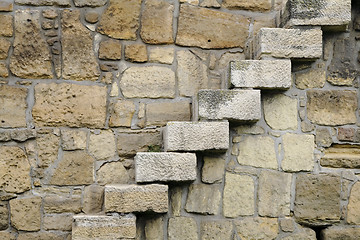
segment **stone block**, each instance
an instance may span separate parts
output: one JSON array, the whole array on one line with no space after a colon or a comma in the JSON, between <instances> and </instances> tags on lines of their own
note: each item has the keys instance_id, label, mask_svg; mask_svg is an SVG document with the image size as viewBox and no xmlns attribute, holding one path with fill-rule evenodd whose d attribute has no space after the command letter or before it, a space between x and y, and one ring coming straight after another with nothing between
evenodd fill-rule
<instances>
[{"instance_id":1,"label":"stone block","mask_svg":"<svg viewBox=\"0 0 360 240\"><path fill-rule=\"evenodd\" d=\"M177 186L170 189L171 190L170 195L171 211L174 217L175 216L179 216L181 215L182 201L182 197L183 189L181 186Z\"/></svg>"},{"instance_id":2,"label":"stone block","mask_svg":"<svg viewBox=\"0 0 360 240\"><path fill-rule=\"evenodd\" d=\"M0 4L0 12L9 12L13 11L13 2L11 1L2 1Z\"/></svg>"},{"instance_id":3,"label":"stone block","mask_svg":"<svg viewBox=\"0 0 360 240\"><path fill-rule=\"evenodd\" d=\"M0 88L0 127L7 128L26 127L26 113L27 105L26 100L28 91L24 88L12 87L14 86L1 85Z\"/></svg>"},{"instance_id":4,"label":"stone block","mask_svg":"<svg viewBox=\"0 0 360 240\"><path fill-rule=\"evenodd\" d=\"M99 16L100 14L95 11L93 11L89 10L91 11L86 11L85 16L86 23L87 22L93 24L97 23L99 20Z\"/></svg>"},{"instance_id":5,"label":"stone block","mask_svg":"<svg viewBox=\"0 0 360 240\"><path fill-rule=\"evenodd\" d=\"M11 222L12 226L18 230L29 231L39 231L41 223L41 214L40 210L42 201L41 197L35 196L30 197L22 198L17 198L9 201L10 205Z\"/></svg>"},{"instance_id":6,"label":"stone block","mask_svg":"<svg viewBox=\"0 0 360 240\"><path fill-rule=\"evenodd\" d=\"M201 224L201 240L223 239L231 239L231 238L233 231L233 225L231 221L203 221Z\"/></svg>"},{"instance_id":7,"label":"stone block","mask_svg":"<svg viewBox=\"0 0 360 240\"><path fill-rule=\"evenodd\" d=\"M279 228L277 219L275 218L263 218L257 217L253 218L247 217L249 218L245 218L242 220L238 220L234 221L234 223L236 228L237 234L241 239L261 239L274 240L277 236L279 232L278 228Z\"/></svg>"},{"instance_id":8,"label":"stone block","mask_svg":"<svg viewBox=\"0 0 360 240\"><path fill-rule=\"evenodd\" d=\"M87 132L82 130L70 129L63 129L61 130L62 148L65 150L82 150L86 148L87 142Z\"/></svg>"},{"instance_id":9,"label":"stone block","mask_svg":"<svg viewBox=\"0 0 360 240\"><path fill-rule=\"evenodd\" d=\"M9 212L8 205L6 201L1 201L0 204L0 230L4 230L8 229L9 225ZM0 236L1 238L1 234Z\"/></svg>"},{"instance_id":10,"label":"stone block","mask_svg":"<svg viewBox=\"0 0 360 240\"><path fill-rule=\"evenodd\" d=\"M261 113L260 90L200 90L198 94L199 110L199 116L201 119L218 120L225 120L241 122L252 121L258 121L261 117Z\"/></svg>"},{"instance_id":11,"label":"stone block","mask_svg":"<svg viewBox=\"0 0 360 240\"><path fill-rule=\"evenodd\" d=\"M109 125L112 127L131 127L132 119L134 114L136 110L136 107L133 101L131 101L119 99L119 100L114 103L111 103L110 108L110 114Z\"/></svg>"},{"instance_id":12,"label":"stone block","mask_svg":"<svg viewBox=\"0 0 360 240\"><path fill-rule=\"evenodd\" d=\"M7 67L7 64L4 62L0 62L0 77L3 78L7 78L9 75L9 71Z\"/></svg>"},{"instance_id":13,"label":"stone block","mask_svg":"<svg viewBox=\"0 0 360 240\"><path fill-rule=\"evenodd\" d=\"M325 70L323 65L323 67L319 67L314 69L311 69L305 72L297 73L295 75L295 84L297 88L305 90L305 89L314 88L320 88L324 87L326 80L326 70Z\"/></svg>"},{"instance_id":14,"label":"stone block","mask_svg":"<svg viewBox=\"0 0 360 240\"><path fill-rule=\"evenodd\" d=\"M133 215L127 215L119 217L117 216L86 215L80 215L78 216L74 216L74 221L72 231L72 239L75 240L108 239L109 240L122 239L135 239L136 235L136 217Z\"/></svg>"},{"instance_id":15,"label":"stone block","mask_svg":"<svg viewBox=\"0 0 360 240\"><path fill-rule=\"evenodd\" d=\"M52 195L48 194L50 195L45 196L44 201L43 208L46 213L80 213L82 208L81 203L81 197L80 195L76 195L69 197L70 196Z\"/></svg>"},{"instance_id":16,"label":"stone block","mask_svg":"<svg viewBox=\"0 0 360 240\"><path fill-rule=\"evenodd\" d=\"M317 240L316 232L310 228L306 228L304 227L298 226L298 230L290 234L285 236L286 237L281 238L281 240Z\"/></svg>"},{"instance_id":17,"label":"stone block","mask_svg":"<svg viewBox=\"0 0 360 240\"><path fill-rule=\"evenodd\" d=\"M360 238L360 228L356 227L342 226L335 226L327 228L326 228L321 231L321 236L323 240L356 240Z\"/></svg>"},{"instance_id":18,"label":"stone block","mask_svg":"<svg viewBox=\"0 0 360 240\"><path fill-rule=\"evenodd\" d=\"M346 144L342 145L338 144L340 145L334 145L331 147L324 150L325 155L321 157L320 162L321 166L327 167L338 168L360 168L360 147L356 145L352 145Z\"/></svg>"},{"instance_id":19,"label":"stone block","mask_svg":"<svg viewBox=\"0 0 360 240\"><path fill-rule=\"evenodd\" d=\"M38 132L38 134L36 140L38 159L38 163L37 165L42 168L46 168L50 166L58 159L58 155L60 142L60 137L52 131L41 131L43 132Z\"/></svg>"},{"instance_id":20,"label":"stone block","mask_svg":"<svg viewBox=\"0 0 360 240\"><path fill-rule=\"evenodd\" d=\"M186 212L195 213L215 215L219 214L220 202L221 198L220 185L212 184L214 185L200 184L194 184L190 185L186 203L185 208Z\"/></svg>"},{"instance_id":21,"label":"stone block","mask_svg":"<svg viewBox=\"0 0 360 240\"><path fill-rule=\"evenodd\" d=\"M0 31L0 36L10 37L13 36L13 16L9 15L0 15L0 22L2 23L2 27ZM19 30L22 29L21 27ZM16 15L19 16L19 14Z\"/></svg>"},{"instance_id":22,"label":"stone block","mask_svg":"<svg viewBox=\"0 0 360 240\"><path fill-rule=\"evenodd\" d=\"M137 183L154 182L175 182L192 181L196 180L197 173L196 168L197 162L196 155L192 153L154 153L144 153L138 152L135 157L135 179Z\"/></svg>"},{"instance_id":23,"label":"stone block","mask_svg":"<svg viewBox=\"0 0 360 240\"><path fill-rule=\"evenodd\" d=\"M54 230L67 231L71 231L72 229L72 225L73 215L71 214L58 214L54 215L45 215L43 218L43 226L45 230Z\"/></svg>"},{"instance_id":24,"label":"stone block","mask_svg":"<svg viewBox=\"0 0 360 240\"><path fill-rule=\"evenodd\" d=\"M66 7L71 7L70 0L40 0L36 1L30 0L15 0L15 3L22 5L42 6L53 6L53 5L57 6Z\"/></svg>"},{"instance_id":25,"label":"stone block","mask_svg":"<svg viewBox=\"0 0 360 240\"><path fill-rule=\"evenodd\" d=\"M229 9L238 9L254 11L261 11L259 12L267 11L271 9L271 0L224 0L222 6Z\"/></svg>"},{"instance_id":26,"label":"stone block","mask_svg":"<svg viewBox=\"0 0 360 240\"><path fill-rule=\"evenodd\" d=\"M166 64L172 64L174 60L174 49L172 48L162 48L158 47L160 48L151 48L149 51L149 62L152 62Z\"/></svg>"},{"instance_id":27,"label":"stone block","mask_svg":"<svg viewBox=\"0 0 360 240\"><path fill-rule=\"evenodd\" d=\"M198 240L198 227L196 222L194 218L188 217L171 217L173 218L169 218L168 225L168 239L171 240L187 239L188 240Z\"/></svg>"},{"instance_id":28,"label":"stone block","mask_svg":"<svg viewBox=\"0 0 360 240\"><path fill-rule=\"evenodd\" d=\"M134 62L146 62L148 59L147 53L147 49L146 45L140 44L130 44L132 45L127 45L125 48L125 58L127 61Z\"/></svg>"},{"instance_id":29,"label":"stone block","mask_svg":"<svg viewBox=\"0 0 360 240\"><path fill-rule=\"evenodd\" d=\"M318 146L323 147L329 147L331 146L333 142L332 137L330 132L327 128L323 128L317 127L316 130L315 137L315 141Z\"/></svg>"},{"instance_id":30,"label":"stone block","mask_svg":"<svg viewBox=\"0 0 360 240\"><path fill-rule=\"evenodd\" d=\"M4 38L0 38L0 59L6 59L8 56L9 51L11 44L11 42Z\"/></svg>"},{"instance_id":31,"label":"stone block","mask_svg":"<svg viewBox=\"0 0 360 240\"><path fill-rule=\"evenodd\" d=\"M145 226L145 236L147 240L159 240L164 239L164 222L162 217L156 217L158 218L153 218L149 220L146 221Z\"/></svg>"},{"instance_id":32,"label":"stone block","mask_svg":"<svg viewBox=\"0 0 360 240\"><path fill-rule=\"evenodd\" d=\"M122 162L108 162L110 163L106 163L100 167L100 168L97 172L97 181L100 185L113 184L124 184L128 183L129 179L129 174L125 168Z\"/></svg>"},{"instance_id":33,"label":"stone block","mask_svg":"<svg viewBox=\"0 0 360 240\"><path fill-rule=\"evenodd\" d=\"M89 143L88 150L89 148L89 153L93 156L98 160L102 160L107 159L113 157L116 153L115 137L113 131L111 130L101 130L99 134L93 133L90 134Z\"/></svg>"},{"instance_id":34,"label":"stone block","mask_svg":"<svg viewBox=\"0 0 360 240\"><path fill-rule=\"evenodd\" d=\"M165 151L203 151L207 150L226 151L229 146L229 122L169 122L166 127L164 131L164 147Z\"/></svg>"},{"instance_id":35,"label":"stone block","mask_svg":"<svg viewBox=\"0 0 360 240\"><path fill-rule=\"evenodd\" d=\"M248 88L271 89L287 89L291 87L292 78L291 73L291 60L265 60L261 61L257 60L242 60L240 61L230 62L230 80L232 85L236 88Z\"/></svg>"},{"instance_id":36,"label":"stone block","mask_svg":"<svg viewBox=\"0 0 360 240\"><path fill-rule=\"evenodd\" d=\"M225 164L226 162L224 158L220 157L214 157L204 156L204 163L202 169L202 175L201 173L202 178L202 182L207 183L218 183L222 182L224 174Z\"/></svg>"},{"instance_id":37,"label":"stone block","mask_svg":"<svg viewBox=\"0 0 360 240\"><path fill-rule=\"evenodd\" d=\"M165 125L170 121L191 121L191 105L189 101L180 101L178 102L158 102L150 103L146 104L146 126L161 126Z\"/></svg>"},{"instance_id":38,"label":"stone block","mask_svg":"<svg viewBox=\"0 0 360 240\"><path fill-rule=\"evenodd\" d=\"M102 41L99 46L99 57L100 59L109 60L120 60L121 58L121 56L122 46L120 41L112 40L108 40L106 41Z\"/></svg>"},{"instance_id":39,"label":"stone block","mask_svg":"<svg viewBox=\"0 0 360 240\"><path fill-rule=\"evenodd\" d=\"M97 7L104 6L107 2L107 0L75 0L74 2L76 7Z\"/></svg>"},{"instance_id":40,"label":"stone block","mask_svg":"<svg viewBox=\"0 0 360 240\"><path fill-rule=\"evenodd\" d=\"M16 240L16 236L15 233L7 232L5 231L1 231L0 233L0 237L1 239L12 240ZM20 239L19 237L18 239Z\"/></svg>"},{"instance_id":41,"label":"stone block","mask_svg":"<svg viewBox=\"0 0 360 240\"><path fill-rule=\"evenodd\" d=\"M105 212L116 212L120 213L141 212L166 213L168 210L168 185L150 184L152 185L109 185L105 186Z\"/></svg>"},{"instance_id":42,"label":"stone block","mask_svg":"<svg viewBox=\"0 0 360 240\"><path fill-rule=\"evenodd\" d=\"M82 211L86 214L92 214L101 212L104 199L104 187L97 185L89 185L91 186L86 186L84 189L83 202Z\"/></svg>"},{"instance_id":43,"label":"stone block","mask_svg":"<svg viewBox=\"0 0 360 240\"><path fill-rule=\"evenodd\" d=\"M354 139L355 135L355 129L353 128L345 128L341 127L337 129L338 131L337 135L337 139L340 141L347 141L352 142L356 139Z\"/></svg>"},{"instance_id":44,"label":"stone block","mask_svg":"<svg viewBox=\"0 0 360 240\"><path fill-rule=\"evenodd\" d=\"M360 224L360 182L356 182L352 187L347 208L347 219L346 219L349 224L358 225Z\"/></svg>"},{"instance_id":45,"label":"stone block","mask_svg":"<svg viewBox=\"0 0 360 240\"><path fill-rule=\"evenodd\" d=\"M69 233L62 233L44 232L35 232L31 233L27 232L22 232L18 234L17 240L56 240L60 240L69 239L70 235Z\"/></svg>"}]
</instances>

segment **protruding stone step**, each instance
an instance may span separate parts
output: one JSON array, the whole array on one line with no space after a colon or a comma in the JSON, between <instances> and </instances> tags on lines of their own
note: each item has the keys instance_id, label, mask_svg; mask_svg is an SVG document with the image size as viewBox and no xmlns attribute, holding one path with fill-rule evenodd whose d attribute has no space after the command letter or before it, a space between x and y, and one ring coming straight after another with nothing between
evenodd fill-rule
<instances>
[{"instance_id":1,"label":"protruding stone step","mask_svg":"<svg viewBox=\"0 0 360 240\"><path fill-rule=\"evenodd\" d=\"M105 186L105 212L116 212L121 213L140 212L166 213L168 210L168 186L166 185L155 184L147 185L136 185L109 185Z\"/></svg>"},{"instance_id":2,"label":"protruding stone step","mask_svg":"<svg viewBox=\"0 0 360 240\"><path fill-rule=\"evenodd\" d=\"M261 117L261 109L260 90L200 90L198 94L199 110L199 116L201 119L216 120L226 120L240 122L251 121L251 122L259 120Z\"/></svg>"},{"instance_id":3,"label":"protruding stone step","mask_svg":"<svg viewBox=\"0 0 360 240\"><path fill-rule=\"evenodd\" d=\"M165 151L204 151L208 150L217 151L226 151L229 146L229 123L226 121L222 122L169 122L166 127L164 131L164 147Z\"/></svg>"},{"instance_id":4,"label":"protruding stone step","mask_svg":"<svg viewBox=\"0 0 360 240\"><path fill-rule=\"evenodd\" d=\"M360 168L360 145L340 144L338 145L333 145L332 147L328 148L324 151L325 155L320 159L321 166L335 168Z\"/></svg>"},{"instance_id":5,"label":"protruding stone step","mask_svg":"<svg viewBox=\"0 0 360 240\"><path fill-rule=\"evenodd\" d=\"M151 182L177 182L192 181L196 180L197 174L196 169L197 161L195 153L181 153L151 152L143 152L141 153L137 153L135 157L135 178L136 182L140 183Z\"/></svg>"},{"instance_id":6,"label":"protruding stone step","mask_svg":"<svg viewBox=\"0 0 360 240\"><path fill-rule=\"evenodd\" d=\"M281 15L281 22L280 26L287 28L297 26L322 26L324 30L328 30L345 31L347 27L351 20L351 0L332 0L310 1L288 0L286 5Z\"/></svg>"},{"instance_id":7,"label":"protruding stone step","mask_svg":"<svg viewBox=\"0 0 360 240\"><path fill-rule=\"evenodd\" d=\"M72 238L74 240L82 240L105 239L109 240L122 239L135 239L136 235L136 217L132 214L128 214L130 215L118 217L120 216L91 215L79 215L73 217Z\"/></svg>"},{"instance_id":8,"label":"protruding stone step","mask_svg":"<svg viewBox=\"0 0 360 240\"><path fill-rule=\"evenodd\" d=\"M322 31L319 29L310 29L306 30L302 29L292 29L270 28L261 28L255 39L253 41L250 50L254 59L279 58L291 59L296 60L313 60L321 57L323 48L322 41Z\"/></svg>"},{"instance_id":9,"label":"protruding stone step","mask_svg":"<svg viewBox=\"0 0 360 240\"><path fill-rule=\"evenodd\" d=\"M270 89L289 89L291 86L291 60L242 60L240 61L230 62L230 80L232 85L236 88L247 88Z\"/></svg>"}]
</instances>

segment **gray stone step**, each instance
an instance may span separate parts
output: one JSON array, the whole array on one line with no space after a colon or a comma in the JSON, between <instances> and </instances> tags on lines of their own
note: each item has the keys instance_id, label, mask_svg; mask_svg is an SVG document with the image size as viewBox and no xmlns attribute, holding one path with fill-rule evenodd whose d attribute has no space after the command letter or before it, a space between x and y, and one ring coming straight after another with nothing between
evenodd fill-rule
<instances>
[{"instance_id":1,"label":"gray stone step","mask_svg":"<svg viewBox=\"0 0 360 240\"><path fill-rule=\"evenodd\" d=\"M222 122L169 122L166 127L164 131L164 147L165 151L206 151L208 150L225 152L229 147L229 124L226 120Z\"/></svg>"},{"instance_id":2,"label":"gray stone step","mask_svg":"<svg viewBox=\"0 0 360 240\"><path fill-rule=\"evenodd\" d=\"M251 122L259 120L261 117L261 111L260 90L200 90L198 94L199 111L199 115L200 119L215 120L226 120L240 122Z\"/></svg>"},{"instance_id":3,"label":"gray stone step","mask_svg":"<svg viewBox=\"0 0 360 240\"><path fill-rule=\"evenodd\" d=\"M117 216L95 215L78 215L73 217L72 240L82 240L105 239L113 240L118 239L135 239L136 235L136 218L134 214L130 214L125 216Z\"/></svg>"},{"instance_id":4,"label":"gray stone step","mask_svg":"<svg viewBox=\"0 0 360 240\"><path fill-rule=\"evenodd\" d=\"M135 179L137 183L154 182L177 182L192 181L196 180L197 174L196 169L197 161L195 153L177 153L155 152L141 152L136 154L135 159Z\"/></svg>"},{"instance_id":5,"label":"gray stone step","mask_svg":"<svg viewBox=\"0 0 360 240\"><path fill-rule=\"evenodd\" d=\"M292 80L291 73L291 60L242 60L238 61L230 62L230 79L231 85L237 88L246 88L269 89L290 89Z\"/></svg>"},{"instance_id":6,"label":"gray stone step","mask_svg":"<svg viewBox=\"0 0 360 240\"><path fill-rule=\"evenodd\" d=\"M131 185L109 185L105 186L105 194L104 198L105 212L113 212L122 213L139 212L162 213L166 213L168 210L168 186L166 185L155 184L143 185L137 185L133 184Z\"/></svg>"}]
</instances>

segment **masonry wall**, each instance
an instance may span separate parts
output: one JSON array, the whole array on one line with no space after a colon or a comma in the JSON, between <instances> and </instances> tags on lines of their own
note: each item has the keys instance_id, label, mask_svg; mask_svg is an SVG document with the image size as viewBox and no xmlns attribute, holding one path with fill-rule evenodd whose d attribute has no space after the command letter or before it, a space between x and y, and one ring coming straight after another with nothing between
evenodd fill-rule
<instances>
[{"instance_id":1,"label":"masonry wall","mask_svg":"<svg viewBox=\"0 0 360 240\"><path fill-rule=\"evenodd\" d=\"M283 26L279 11L286 7L282 0L168 0L14 0L1 0L0 6L0 239L72 239L74 216L93 215L114 217L106 220L112 224L123 212L109 211L104 204L104 188L112 184L135 185L135 155L139 152L164 152L163 131L169 121L199 121L198 94L200 89L223 89L232 88L229 62L250 59L254 56L252 41L261 28L274 28ZM196 180L168 183L168 207L151 213L134 210L137 220L129 227L136 228L136 236L115 235L104 239L273 239L360 239L360 187L358 180L360 161L359 71L360 31L360 6L354 2L351 7L352 18L350 23L339 23L337 28L323 28L321 57L307 61L292 60L292 81L290 89L261 89L260 120L237 122L230 121L230 145L226 152L196 152L197 163ZM78 230L74 239L95 239ZM166 201L166 196L160 196L149 201ZM108 231L126 231L121 228L109 227ZM292 1L296 6L303 7L303 1ZM320 25L300 28L322 29ZM243 111L240 107L229 111ZM339 2L334 0L321 2Z\"/></svg>"}]
</instances>

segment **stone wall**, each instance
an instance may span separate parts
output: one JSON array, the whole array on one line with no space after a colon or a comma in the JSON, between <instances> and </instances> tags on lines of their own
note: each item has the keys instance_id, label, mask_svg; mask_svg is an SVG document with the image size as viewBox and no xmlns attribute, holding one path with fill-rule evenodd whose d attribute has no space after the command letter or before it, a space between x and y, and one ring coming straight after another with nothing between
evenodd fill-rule
<instances>
[{"instance_id":1,"label":"stone wall","mask_svg":"<svg viewBox=\"0 0 360 240\"><path fill-rule=\"evenodd\" d=\"M0 1L0 239L60 240L71 239L283 239L360 239L360 186L358 180L360 161L359 71L360 67L360 5L354 1L344 0L300 1L296 0L5 0Z\"/></svg>"}]
</instances>

